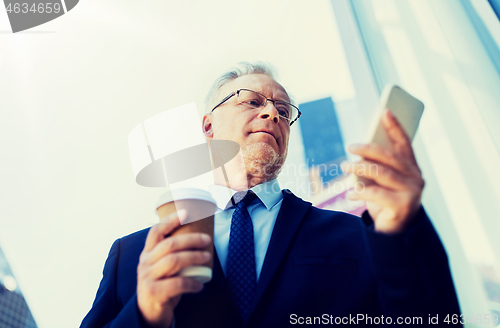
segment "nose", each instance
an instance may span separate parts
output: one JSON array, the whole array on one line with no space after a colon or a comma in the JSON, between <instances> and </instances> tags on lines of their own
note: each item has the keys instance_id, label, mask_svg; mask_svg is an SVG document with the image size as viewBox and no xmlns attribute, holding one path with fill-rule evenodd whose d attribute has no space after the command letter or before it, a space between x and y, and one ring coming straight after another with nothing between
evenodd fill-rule
<instances>
[{"instance_id":1,"label":"nose","mask_svg":"<svg viewBox=\"0 0 500 328\"><path fill-rule=\"evenodd\" d=\"M272 120L274 123L278 124L280 119L279 114L274 105L271 101L267 101L266 105L262 108L260 114L259 113L259 118Z\"/></svg>"}]
</instances>

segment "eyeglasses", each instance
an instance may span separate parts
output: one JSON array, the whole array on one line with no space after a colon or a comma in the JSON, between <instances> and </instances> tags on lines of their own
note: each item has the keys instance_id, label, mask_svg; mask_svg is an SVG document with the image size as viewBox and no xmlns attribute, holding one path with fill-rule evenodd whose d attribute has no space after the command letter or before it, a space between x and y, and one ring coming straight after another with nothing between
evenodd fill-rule
<instances>
[{"instance_id":1,"label":"eyeglasses","mask_svg":"<svg viewBox=\"0 0 500 328\"><path fill-rule=\"evenodd\" d=\"M268 101L272 102L277 110L280 117L288 122L290 126L300 117L301 113L298 108L290 103L284 101L268 99L263 95L257 92L247 89L239 89L232 93L227 96L213 108L211 112L213 112L216 108L220 106L232 97L236 95L237 99L237 105L241 106L247 109L254 109L261 108L266 106Z\"/></svg>"}]
</instances>

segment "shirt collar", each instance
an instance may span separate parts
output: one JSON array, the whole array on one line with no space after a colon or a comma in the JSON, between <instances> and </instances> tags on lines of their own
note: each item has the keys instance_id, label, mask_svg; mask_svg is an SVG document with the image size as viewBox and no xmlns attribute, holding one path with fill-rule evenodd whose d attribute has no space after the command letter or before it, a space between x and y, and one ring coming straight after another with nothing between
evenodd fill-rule
<instances>
[{"instance_id":1,"label":"shirt collar","mask_svg":"<svg viewBox=\"0 0 500 328\"><path fill-rule=\"evenodd\" d=\"M276 179L271 180L253 187L251 189L258 197L266 207L268 211L279 202L283 197L279 183ZM219 209L224 210L231 198L237 191L231 189L224 186L216 185L210 185L209 190L216 201Z\"/></svg>"}]
</instances>

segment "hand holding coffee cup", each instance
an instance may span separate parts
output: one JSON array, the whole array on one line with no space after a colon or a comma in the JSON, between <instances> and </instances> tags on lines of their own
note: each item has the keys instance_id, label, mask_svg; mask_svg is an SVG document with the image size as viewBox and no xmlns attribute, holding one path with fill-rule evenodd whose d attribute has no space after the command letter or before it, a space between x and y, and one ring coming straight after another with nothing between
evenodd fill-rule
<instances>
[{"instance_id":1,"label":"hand holding coffee cup","mask_svg":"<svg viewBox=\"0 0 500 328\"><path fill-rule=\"evenodd\" d=\"M203 283L189 277L185 277L177 274L186 267L204 264L212 260L212 255L204 249L213 245L212 238L207 234L196 232L175 235L171 234L181 226L181 221L186 222L188 214L185 210L179 210L165 217L156 225L151 228L147 237L144 248L141 254L137 271L137 296L138 306L146 322L153 327L170 327L173 319L173 312L183 293L195 293L203 290Z\"/></svg>"},{"instance_id":2,"label":"hand holding coffee cup","mask_svg":"<svg viewBox=\"0 0 500 328\"><path fill-rule=\"evenodd\" d=\"M209 192L199 189L187 188L173 190L163 194L157 204L156 211L160 219L171 215L177 211L182 210L186 211L188 215L180 219L181 226L178 227L169 235L173 237L193 233L202 233L208 235L213 241L214 223L214 214L217 208L215 200L211 196ZM210 281L212 277L213 257L214 247L212 242L204 248L204 251L209 252L211 256L210 259L201 265L192 266L183 268L178 274L181 276L190 277L200 282L204 283Z\"/></svg>"}]
</instances>

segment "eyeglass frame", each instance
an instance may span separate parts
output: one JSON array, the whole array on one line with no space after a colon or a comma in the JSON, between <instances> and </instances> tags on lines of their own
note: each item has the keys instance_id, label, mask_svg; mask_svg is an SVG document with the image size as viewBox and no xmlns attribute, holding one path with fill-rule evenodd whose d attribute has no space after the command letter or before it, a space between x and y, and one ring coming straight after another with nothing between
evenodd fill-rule
<instances>
[{"instance_id":1,"label":"eyeglass frame","mask_svg":"<svg viewBox=\"0 0 500 328\"><path fill-rule=\"evenodd\" d=\"M270 99L260 93L253 90L242 88L233 92L220 101L211 111L211 113L218 107L220 106L232 97L236 95L240 96L239 95L240 91L244 90L256 93L261 96L266 100L261 107L265 107L266 106L268 101L272 102L274 107L276 108L275 103L277 101L288 104L297 109L298 114L296 118L292 121L280 115L279 116L286 120L290 122L289 126L290 126L300 118L301 114L301 113L298 107L288 102L280 100L276 100Z\"/></svg>"}]
</instances>

